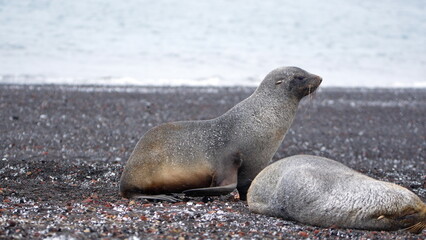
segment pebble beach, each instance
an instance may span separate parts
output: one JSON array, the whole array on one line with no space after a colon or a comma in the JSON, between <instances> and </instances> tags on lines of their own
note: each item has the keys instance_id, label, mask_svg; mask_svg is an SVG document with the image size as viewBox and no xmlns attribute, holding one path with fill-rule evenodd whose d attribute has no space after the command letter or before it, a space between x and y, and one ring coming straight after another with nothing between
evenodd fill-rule
<instances>
[{"instance_id":1,"label":"pebble beach","mask_svg":"<svg viewBox=\"0 0 426 240\"><path fill-rule=\"evenodd\" d=\"M24 85L2 84L0 88L0 231L0 239L225 239L399 239L426 239L426 230L417 235L402 231L391 232L344 229L333 226L322 228L251 213L245 201L239 201L236 194L207 198L191 198L180 195L182 202L172 203L120 198L118 191L118 184L123 166L140 137L151 128L165 122L188 120L201 120L217 117L248 96L255 90L251 87L176 87L45 85ZM408 188L426 201L426 89L413 89L321 88L312 96L308 96L301 102L294 122L273 160L297 154L313 154L337 160L356 170L375 178L395 183Z\"/></svg>"}]
</instances>

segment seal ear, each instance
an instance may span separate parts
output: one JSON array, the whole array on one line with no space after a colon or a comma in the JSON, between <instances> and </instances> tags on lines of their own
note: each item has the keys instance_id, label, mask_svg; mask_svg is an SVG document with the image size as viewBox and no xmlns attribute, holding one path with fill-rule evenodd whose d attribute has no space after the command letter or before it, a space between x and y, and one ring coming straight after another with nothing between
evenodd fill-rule
<instances>
[{"instance_id":1,"label":"seal ear","mask_svg":"<svg viewBox=\"0 0 426 240\"><path fill-rule=\"evenodd\" d=\"M275 83L275 85L278 85L284 82L283 81L281 78L279 81L278 79Z\"/></svg>"}]
</instances>

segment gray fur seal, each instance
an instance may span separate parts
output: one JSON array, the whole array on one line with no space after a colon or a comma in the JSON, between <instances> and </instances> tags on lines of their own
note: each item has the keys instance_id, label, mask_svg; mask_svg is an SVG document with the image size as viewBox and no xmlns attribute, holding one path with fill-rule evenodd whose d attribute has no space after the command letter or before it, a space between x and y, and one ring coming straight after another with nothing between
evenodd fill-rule
<instances>
[{"instance_id":1,"label":"gray fur seal","mask_svg":"<svg viewBox=\"0 0 426 240\"><path fill-rule=\"evenodd\" d=\"M276 161L264 169L254 180L248 192L248 202L249 208L252 212L279 217L289 220L293 220L303 223L323 227L337 226L344 228L352 228L370 230L392 230L405 229L415 233L420 233L426 226L426 204L417 196L407 189L392 183L385 182L374 179L355 171L336 161L321 157L306 155L297 155Z\"/></svg>"},{"instance_id":2,"label":"gray fur seal","mask_svg":"<svg viewBox=\"0 0 426 240\"><path fill-rule=\"evenodd\" d=\"M276 152L293 120L300 100L305 96L315 91L321 82L321 78L296 67L283 67L274 70L268 74L254 93L219 117L209 120L173 122L164 124L151 129L140 139L126 164L121 177L120 192L123 197L157 198L156 194L178 193L183 192L189 195L218 195L230 193L237 187L241 199L245 199L246 194L252 180L268 163Z\"/></svg>"}]
</instances>

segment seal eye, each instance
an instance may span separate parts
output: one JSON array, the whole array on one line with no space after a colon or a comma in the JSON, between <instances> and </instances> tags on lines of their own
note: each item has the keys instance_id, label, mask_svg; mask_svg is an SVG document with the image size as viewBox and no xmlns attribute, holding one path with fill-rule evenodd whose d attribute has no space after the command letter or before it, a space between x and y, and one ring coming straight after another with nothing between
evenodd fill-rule
<instances>
[{"instance_id":1,"label":"seal eye","mask_svg":"<svg viewBox=\"0 0 426 240\"><path fill-rule=\"evenodd\" d=\"M278 85L282 83L283 81L284 80L279 80L277 81L276 81L275 85Z\"/></svg>"}]
</instances>

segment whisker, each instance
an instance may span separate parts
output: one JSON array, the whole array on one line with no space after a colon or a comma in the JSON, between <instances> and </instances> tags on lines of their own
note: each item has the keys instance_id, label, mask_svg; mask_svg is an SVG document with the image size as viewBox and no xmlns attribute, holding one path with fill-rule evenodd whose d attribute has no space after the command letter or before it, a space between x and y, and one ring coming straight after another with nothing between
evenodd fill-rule
<instances>
[{"instance_id":1,"label":"whisker","mask_svg":"<svg viewBox=\"0 0 426 240\"><path fill-rule=\"evenodd\" d=\"M418 223L404 229L403 230L409 231L409 232L417 234L421 233L426 227L426 223L422 222L418 222Z\"/></svg>"}]
</instances>

